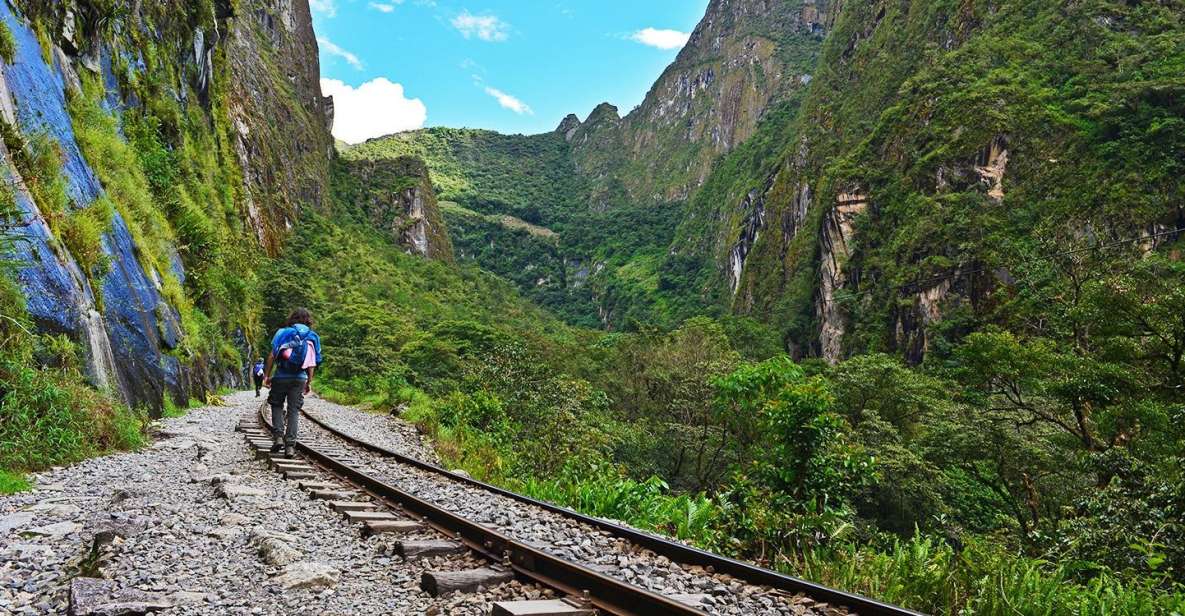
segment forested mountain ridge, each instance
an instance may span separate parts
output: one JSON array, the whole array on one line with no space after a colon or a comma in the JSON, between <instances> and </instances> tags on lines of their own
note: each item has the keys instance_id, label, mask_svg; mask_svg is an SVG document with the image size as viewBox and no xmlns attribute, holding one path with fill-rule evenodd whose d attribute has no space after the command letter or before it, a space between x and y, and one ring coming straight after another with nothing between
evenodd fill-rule
<instances>
[{"instance_id":1,"label":"forested mountain ridge","mask_svg":"<svg viewBox=\"0 0 1185 616\"><path fill-rule=\"evenodd\" d=\"M827 29L833 3L826 0L713 0L678 56L653 85L640 105L621 118L614 107L605 104L593 111L582 125L566 119L562 132L573 145L573 157L582 173L593 179L592 208L604 208L622 202L659 204L684 201L704 182L716 158L749 139L769 108L793 96L810 82L816 56Z\"/></svg>"},{"instance_id":2,"label":"forested mountain ridge","mask_svg":"<svg viewBox=\"0 0 1185 616\"><path fill-rule=\"evenodd\" d=\"M748 140L767 113L803 94L835 5L819 1L714 0L675 62L664 72L638 107L622 118L611 104L598 105L583 121L571 114L553 133L529 136L498 135L489 131L435 128L404 133L341 149L346 159L412 155L426 158L441 198L482 213L514 216L557 232L558 242L540 242L537 236L463 216L452 219L460 255L515 281L523 293L577 324L618 329L654 322L669 324L710 309L702 291L671 293L660 269L686 200L706 180L716 158Z\"/></svg>"},{"instance_id":3,"label":"forested mountain ridge","mask_svg":"<svg viewBox=\"0 0 1185 616\"><path fill-rule=\"evenodd\" d=\"M500 134L483 130L434 128L402 133L340 148L341 159L349 166L410 156L426 161L433 186L442 201L456 205L442 210L458 260L471 261L514 282L521 293L577 325L618 329L625 323L655 321L652 308L656 279L653 269L673 235L681 204L645 205L622 203L610 209L589 207L594 181L578 170L570 145L559 131L530 136Z\"/></svg>"},{"instance_id":4,"label":"forested mountain ridge","mask_svg":"<svg viewBox=\"0 0 1185 616\"><path fill-rule=\"evenodd\" d=\"M552 135L467 137L465 131L433 129L373 141L356 149L374 157L382 146L400 154L426 151L419 141L468 141L464 154L439 147L426 159L433 172L491 188L489 200L444 189L444 198L479 212L514 215L558 232L557 245L499 228L467 226L460 253L493 271L506 272L529 295L575 322L619 329L646 322L672 324L695 314L747 314L780 329L785 348L797 357L822 357L830 361L867 350L885 350L919 363L933 346L943 315L966 315L959 332L997 321L1000 293L1014 288L1016 265L1064 246L1152 234L1154 246L1173 238L1155 233L1177 227L1180 184L1175 182L1173 68L1179 51L1179 11L1170 5L1098 1L1057 8L1036 3L879 2L875 3L713 2L689 44L651 90L643 104L623 118L610 104L600 105L584 122L570 115L555 132L570 144L566 153ZM515 161L530 159L531 178L501 172L492 164L507 147L484 147L500 139L519 144ZM584 221L619 229L651 225L625 248L595 234ZM480 250L493 245L508 263ZM543 159L529 154L545 142ZM1100 164L1122 151L1123 160ZM1138 207L1119 207L1129 196ZM979 240L959 236L973 230Z\"/></svg>"}]
</instances>

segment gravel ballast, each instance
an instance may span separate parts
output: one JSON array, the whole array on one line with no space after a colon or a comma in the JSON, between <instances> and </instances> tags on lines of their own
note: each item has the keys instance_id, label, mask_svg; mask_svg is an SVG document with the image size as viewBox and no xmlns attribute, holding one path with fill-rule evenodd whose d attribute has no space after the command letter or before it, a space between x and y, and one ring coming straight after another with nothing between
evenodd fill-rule
<instances>
[{"instance_id":1,"label":"gravel ballast","mask_svg":"<svg viewBox=\"0 0 1185 616\"><path fill-rule=\"evenodd\" d=\"M783 614L828 615L847 614L842 608L819 603L800 595L791 595L775 589L747 584L730 576L706 572L702 567L685 566L566 516L465 484L457 483L439 474L419 469L352 445L307 420L302 427L302 441L314 447L325 445L347 449L361 463L360 470L410 492L443 508L478 522L565 559L667 596L683 596L708 613L732 616L770 616ZM393 418L373 415L320 400L309 400L306 411L335 430L408 456L423 459L417 452L423 443L418 434Z\"/></svg>"},{"instance_id":2,"label":"gravel ballast","mask_svg":"<svg viewBox=\"0 0 1185 616\"><path fill-rule=\"evenodd\" d=\"M423 570L461 567L447 559L406 563L388 554L382 538L363 539L359 531L321 501L316 501L254 457L242 434L233 431L241 417L255 412L261 402L250 391L227 396L225 406L193 409L183 417L161 421L154 442L142 451L105 456L30 476L36 487L30 492L0 498L0 614L65 614L73 585L76 601L108 602L135 599L165 614L487 614L490 601L542 595L544 590L515 581L481 593L432 598L418 588Z\"/></svg>"}]
</instances>

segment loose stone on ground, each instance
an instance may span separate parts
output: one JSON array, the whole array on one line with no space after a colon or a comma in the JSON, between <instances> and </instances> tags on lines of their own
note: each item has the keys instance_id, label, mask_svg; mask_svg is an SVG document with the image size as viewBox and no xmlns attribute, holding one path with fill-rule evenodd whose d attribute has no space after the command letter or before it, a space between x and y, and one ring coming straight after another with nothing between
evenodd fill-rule
<instances>
[{"instance_id":1,"label":"loose stone on ground","mask_svg":"<svg viewBox=\"0 0 1185 616\"><path fill-rule=\"evenodd\" d=\"M185 417L161 420L154 444L141 451L107 456L33 475L34 491L0 498L0 614L66 614L73 595L79 614L138 613L223 615L424 614L433 609L442 614L485 615L491 601L513 592L501 590L465 598L432 598L418 587L423 567L384 555L378 538L367 538L325 502L310 499L308 493L259 462L234 427L244 415L259 408L252 392L227 396L227 406L193 409Z\"/></svg>"}]
</instances>

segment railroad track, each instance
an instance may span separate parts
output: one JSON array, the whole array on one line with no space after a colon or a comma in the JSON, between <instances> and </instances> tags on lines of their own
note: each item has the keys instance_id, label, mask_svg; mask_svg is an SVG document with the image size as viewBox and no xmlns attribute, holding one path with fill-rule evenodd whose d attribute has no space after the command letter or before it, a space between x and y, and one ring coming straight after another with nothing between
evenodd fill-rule
<instances>
[{"instance_id":1,"label":"railroad track","mask_svg":"<svg viewBox=\"0 0 1185 616\"><path fill-rule=\"evenodd\" d=\"M394 542L392 550L407 559L423 555L469 552L491 562L488 568L444 574L425 572L421 586L430 592L464 591L515 577L554 589L567 598L561 601L495 603L492 614L635 615L680 615L701 614L837 616L852 614L880 616L917 615L910 611L706 552L674 541L504 490L348 435L306 412L298 452L303 462L272 459L277 469L317 490L320 476L358 489L313 491L313 497L332 499L331 506L363 525L363 533L399 536L409 532L432 530L444 539ZM253 439L261 457L267 457L266 412L261 406L258 420L239 425ZM372 498L370 505L353 500L359 496Z\"/></svg>"}]
</instances>

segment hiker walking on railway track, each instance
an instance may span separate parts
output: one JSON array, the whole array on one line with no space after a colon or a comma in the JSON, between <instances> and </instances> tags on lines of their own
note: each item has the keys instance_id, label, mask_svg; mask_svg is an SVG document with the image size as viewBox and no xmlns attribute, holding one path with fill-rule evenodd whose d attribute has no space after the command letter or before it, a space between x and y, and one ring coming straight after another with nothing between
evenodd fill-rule
<instances>
[{"instance_id":1,"label":"hiker walking on railway track","mask_svg":"<svg viewBox=\"0 0 1185 616\"><path fill-rule=\"evenodd\" d=\"M252 377L255 388L255 397L259 397L262 386L263 386L265 374L265 362L263 358L258 358L252 366Z\"/></svg>"},{"instance_id":2,"label":"hiker walking on railway track","mask_svg":"<svg viewBox=\"0 0 1185 616\"><path fill-rule=\"evenodd\" d=\"M305 395L310 394L316 366L322 362L321 343L319 337L312 329L313 321L311 313L307 309L299 308L291 313L284 325L273 336L271 352L266 361L263 385L270 388L268 400L272 413L273 454L284 450L286 457L292 457L297 439L299 418Z\"/></svg>"}]
</instances>

